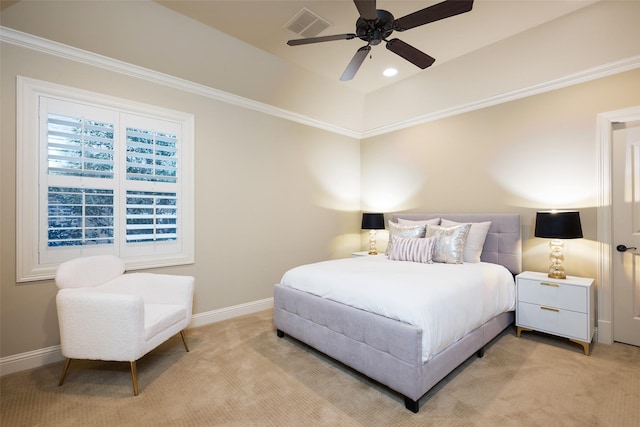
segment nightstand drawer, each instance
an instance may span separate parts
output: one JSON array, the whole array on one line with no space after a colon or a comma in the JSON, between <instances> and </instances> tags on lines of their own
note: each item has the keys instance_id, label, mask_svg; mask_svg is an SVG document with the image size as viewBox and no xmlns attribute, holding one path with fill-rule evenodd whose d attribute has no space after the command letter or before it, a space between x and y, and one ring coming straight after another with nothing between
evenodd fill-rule
<instances>
[{"instance_id":1,"label":"nightstand drawer","mask_svg":"<svg viewBox=\"0 0 640 427\"><path fill-rule=\"evenodd\" d=\"M590 341L587 313L578 312L519 301L517 309L518 321L519 326L568 338L572 338L584 341Z\"/></svg>"},{"instance_id":2,"label":"nightstand drawer","mask_svg":"<svg viewBox=\"0 0 640 427\"><path fill-rule=\"evenodd\" d=\"M518 301L549 307L582 312L586 312L587 308L588 293L588 289L583 286L575 286L568 284L562 284L555 281L520 279L518 286Z\"/></svg>"}]
</instances>

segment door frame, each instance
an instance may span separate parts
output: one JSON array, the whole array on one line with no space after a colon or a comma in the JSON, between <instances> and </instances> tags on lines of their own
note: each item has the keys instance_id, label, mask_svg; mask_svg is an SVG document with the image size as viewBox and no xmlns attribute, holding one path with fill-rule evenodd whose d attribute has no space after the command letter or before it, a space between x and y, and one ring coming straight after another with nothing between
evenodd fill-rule
<instances>
[{"instance_id":1,"label":"door frame","mask_svg":"<svg viewBox=\"0 0 640 427\"><path fill-rule=\"evenodd\" d=\"M597 115L597 137L599 157L599 181L600 185L598 197L597 218L598 266L597 305L597 343L613 344L613 273L611 262L615 244L612 240L613 233L612 228L612 172L611 168L612 156L612 127L615 123L628 122L640 120L640 106L603 113Z\"/></svg>"}]
</instances>

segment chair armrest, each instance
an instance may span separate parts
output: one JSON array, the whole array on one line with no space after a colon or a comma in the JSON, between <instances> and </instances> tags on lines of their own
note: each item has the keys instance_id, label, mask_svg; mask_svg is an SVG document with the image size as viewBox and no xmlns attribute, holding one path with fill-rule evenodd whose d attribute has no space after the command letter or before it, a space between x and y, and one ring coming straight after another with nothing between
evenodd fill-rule
<instances>
[{"instance_id":1,"label":"chair armrest","mask_svg":"<svg viewBox=\"0 0 640 427\"><path fill-rule=\"evenodd\" d=\"M83 359L127 361L133 361L144 355L145 345L144 316L144 301L142 297L129 294L120 294L100 292L93 288L59 289L56 298L56 303L60 329L62 353L65 357Z\"/></svg>"}]
</instances>

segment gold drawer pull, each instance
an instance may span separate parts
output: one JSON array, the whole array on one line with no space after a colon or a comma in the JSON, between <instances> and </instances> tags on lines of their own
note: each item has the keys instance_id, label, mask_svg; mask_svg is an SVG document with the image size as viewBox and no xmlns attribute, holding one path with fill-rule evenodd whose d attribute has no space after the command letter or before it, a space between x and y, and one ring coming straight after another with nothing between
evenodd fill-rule
<instances>
[{"instance_id":1,"label":"gold drawer pull","mask_svg":"<svg viewBox=\"0 0 640 427\"><path fill-rule=\"evenodd\" d=\"M559 284L555 283L541 282L540 281L540 285L547 286L555 287L559 287Z\"/></svg>"},{"instance_id":2,"label":"gold drawer pull","mask_svg":"<svg viewBox=\"0 0 640 427\"><path fill-rule=\"evenodd\" d=\"M548 308L548 307L541 306L540 309L550 311L556 312L560 312L560 310L552 308Z\"/></svg>"}]
</instances>

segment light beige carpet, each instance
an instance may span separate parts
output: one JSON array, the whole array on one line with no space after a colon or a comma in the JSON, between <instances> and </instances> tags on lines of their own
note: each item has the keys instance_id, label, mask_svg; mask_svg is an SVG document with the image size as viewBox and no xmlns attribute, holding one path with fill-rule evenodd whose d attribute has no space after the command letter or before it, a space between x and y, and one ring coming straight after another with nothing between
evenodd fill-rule
<instances>
[{"instance_id":1,"label":"light beige carpet","mask_svg":"<svg viewBox=\"0 0 640 427\"><path fill-rule=\"evenodd\" d=\"M133 397L128 363L73 361L64 386L57 387L62 362L1 378L0 421L3 427L32 426L408 426L593 426L640 427L640 348L621 344L593 346L591 357L583 356L580 346L569 341L527 332L518 340L510 327L487 348L484 358L472 357L420 400L420 412L415 414L405 409L402 398L293 340L275 336L271 310L186 331L192 352L186 353L178 335L138 361L140 395Z\"/></svg>"}]
</instances>

